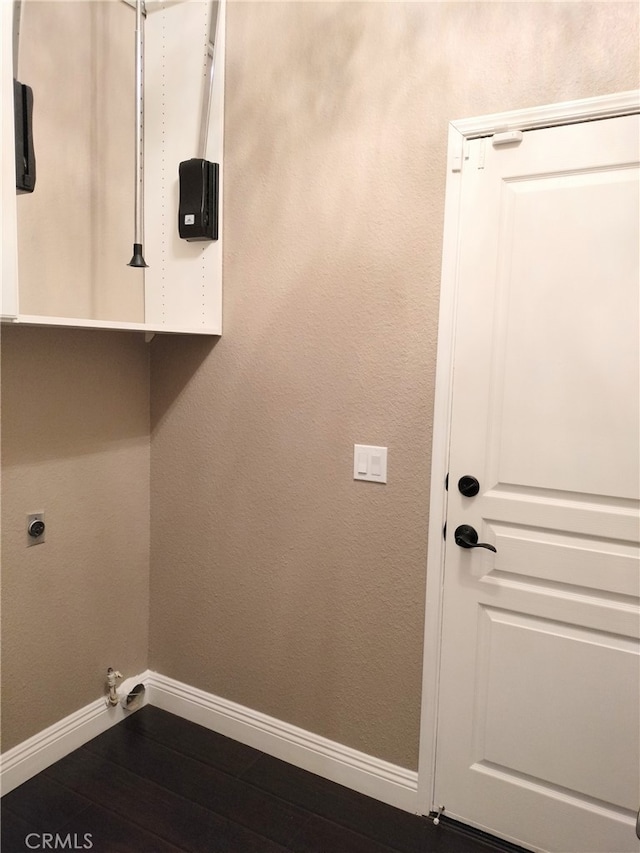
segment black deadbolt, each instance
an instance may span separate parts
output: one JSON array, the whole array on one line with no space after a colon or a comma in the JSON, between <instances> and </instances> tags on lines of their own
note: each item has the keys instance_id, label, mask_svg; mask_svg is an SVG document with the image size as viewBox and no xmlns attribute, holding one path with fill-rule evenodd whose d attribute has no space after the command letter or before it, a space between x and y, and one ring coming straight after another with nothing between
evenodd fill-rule
<instances>
[{"instance_id":1,"label":"black deadbolt","mask_svg":"<svg viewBox=\"0 0 640 853\"><path fill-rule=\"evenodd\" d=\"M476 478L470 475L463 475L458 482L458 489L465 497L472 497L478 495L480 488L480 483Z\"/></svg>"}]
</instances>

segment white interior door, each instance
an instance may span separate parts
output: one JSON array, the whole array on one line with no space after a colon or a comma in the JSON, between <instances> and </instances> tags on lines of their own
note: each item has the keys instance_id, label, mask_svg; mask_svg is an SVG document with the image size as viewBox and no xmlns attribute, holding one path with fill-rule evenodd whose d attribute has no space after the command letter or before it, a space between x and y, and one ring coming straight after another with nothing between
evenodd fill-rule
<instances>
[{"instance_id":1,"label":"white interior door","mask_svg":"<svg viewBox=\"0 0 640 853\"><path fill-rule=\"evenodd\" d=\"M521 141L502 144L498 136L470 142L462 173L458 266L459 295L456 318L439 707L434 800L446 814L536 850L615 853L640 850L634 823L640 802L639 491L640 476L639 365L639 116L624 117L524 132ZM469 524L497 552L455 544L455 530ZM477 496L463 496L457 485L463 475L476 477L480 487Z\"/></svg>"}]
</instances>

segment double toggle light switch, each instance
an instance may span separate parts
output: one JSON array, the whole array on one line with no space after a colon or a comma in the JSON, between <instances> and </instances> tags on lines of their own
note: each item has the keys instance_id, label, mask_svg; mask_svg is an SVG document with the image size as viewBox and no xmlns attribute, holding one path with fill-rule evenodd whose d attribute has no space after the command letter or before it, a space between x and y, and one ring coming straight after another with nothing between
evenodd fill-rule
<instances>
[{"instance_id":1,"label":"double toggle light switch","mask_svg":"<svg viewBox=\"0 0 640 853\"><path fill-rule=\"evenodd\" d=\"M383 483L387 483L387 448L367 445L354 445L354 479Z\"/></svg>"}]
</instances>

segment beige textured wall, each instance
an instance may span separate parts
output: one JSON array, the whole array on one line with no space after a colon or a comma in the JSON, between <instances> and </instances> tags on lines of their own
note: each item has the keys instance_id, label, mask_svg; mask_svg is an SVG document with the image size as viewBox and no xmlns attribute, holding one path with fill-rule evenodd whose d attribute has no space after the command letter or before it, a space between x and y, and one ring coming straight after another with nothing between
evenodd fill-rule
<instances>
[{"instance_id":1,"label":"beige textured wall","mask_svg":"<svg viewBox=\"0 0 640 853\"><path fill-rule=\"evenodd\" d=\"M406 767L417 767L431 429L448 119L622 91L638 86L638 12L636 3L231 3L228 10L225 204L224 335L217 345L198 340L156 339L152 346L152 527L151 666L161 672ZM352 448L355 441L389 446L389 484L382 486L352 481Z\"/></svg>"},{"instance_id":2,"label":"beige textured wall","mask_svg":"<svg viewBox=\"0 0 640 853\"><path fill-rule=\"evenodd\" d=\"M129 677L147 669L149 572L149 358L142 336L107 332L19 327L2 329L2 751L6 750L98 698L103 691L107 667L113 665ZM26 514L44 509L47 527L45 543L26 548Z\"/></svg>"}]
</instances>

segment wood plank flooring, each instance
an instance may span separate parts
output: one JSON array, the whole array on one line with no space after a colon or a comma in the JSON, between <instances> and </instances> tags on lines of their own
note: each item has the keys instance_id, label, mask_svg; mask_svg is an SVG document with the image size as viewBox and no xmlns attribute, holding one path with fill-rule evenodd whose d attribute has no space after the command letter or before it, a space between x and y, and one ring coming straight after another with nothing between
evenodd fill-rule
<instances>
[{"instance_id":1,"label":"wood plank flooring","mask_svg":"<svg viewBox=\"0 0 640 853\"><path fill-rule=\"evenodd\" d=\"M486 853L521 849L444 820L436 828L429 819L407 814L151 706L147 706L2 798L2 853L19 853L39 849L90 849L97 853Z\"/></svg>"}]
</instances>

